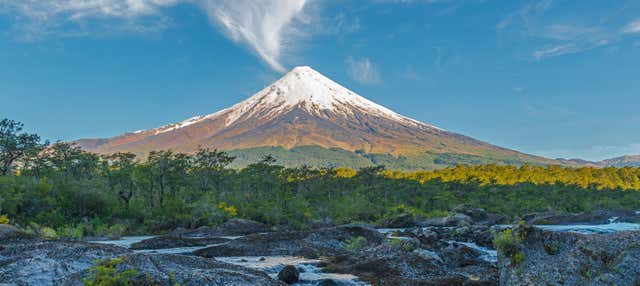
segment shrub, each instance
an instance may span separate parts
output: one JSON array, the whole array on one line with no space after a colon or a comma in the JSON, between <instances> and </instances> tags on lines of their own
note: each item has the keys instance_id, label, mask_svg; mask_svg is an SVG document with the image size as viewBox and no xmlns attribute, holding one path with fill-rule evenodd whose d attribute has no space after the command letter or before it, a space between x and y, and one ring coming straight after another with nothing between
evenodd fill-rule
<instances>
[{"instance_id":1,"label":"shrub","mask_svg":"<svg viewBox=\"0 0 640 286\"><path fill-rule=\"evenodd\" d=\"M5 214L1 215L0 216L0 224L9 224L10 222L10 221L7 215Z\"/></svg>"},{"instance_id":2,"label":"shrub","mask_svg":"<svg viewBox=\"0 0 640 286\"><path fill-rule=\"evenodd\" d=\"M521 263L524 259L524 254L519 251L516 243L516 237L511 229L506 229L500 232L494 233L494 238L493 243L498 253L510 259L511 263L516 264ZM519 236L517 239L521 239Z\"/></svg>"},{"instance_id":3,"label":"shrub","mask_svg":"<svg viewBox=\"0 0 640 286\"><path fill-rule=\"evenodd\" d=\"M236 207L232 205L228 205L226 202L222 202L217 205L217 208L223 211L226 215L226 216L231 218L237 216L238 212Z\"/></svg>"},{"instance_id":4,"label":"shrub","mask_svg":"<svg viewBox=\"0 0 640 286\"><path fill-rule=\"evenodd\" d=\"M512 263L517 264L518 264L524 260L524 254L522 252L518 252L513 256L512 261Z\"/></svg>"},{"instance_id":5,"label":"shrub","mask_svg":"<svg viewBox=\"0 0 640 286\"><path fill-rule=\"evenodd\" d=\"M511 256L517 250L512 230L510 229L506 229L500 232L494 233L494 237L493 242L494 246L498 253L502 254L506 256Z\"/></svg>"},{"instance_id":6,"label":"shrub","mask_svg":"<svg viewBox=\"0 0 640 286\"><path fill-rule=\"evenodd\" d=\"M83 279L83 284L86 286L130 286L134 285L132 279L138 275L137 271L133 269L119 272L116 268L123 262L121 258L116 258L99 261L90 269L90 277Z\"/></svg>"},{"instance_id":7,"label":"shrub","mask_svg":"<svg viewBox=\"0 0 640 286\"><path fill-rule=\"evenodd\" d=\"M410 242L406 240L395 238L391 238L390 240L389 238L389 243L394 246L402 249L405 251L411 251L415 249L415 246Z\"/></svg>"},{"instance_id":8,"label":"shrub","mask_svg":"<svg viewBox=\"0 0 640 286\"><path fill-rule=\"evenodd\" d=\"M54 239L58 238L58 236L55 230L49 227L42 227L39 231L40 238L41 237L45 239Z\"/></svg>"},{"instance_id":9,"label":"shrub","mask_svg":"<svg viewBox=\"0 0 640 286\"><path fill-rule=\"evenodd\" d=\"M361 236L360 236L353 238L349 239L346 241L346 245L343 247L347 250L352 251L357 251L362 249L368 245L368 243L367 239Z\"/></svg>"},{"instance_id":10,"label":"shrub","mask_svg":"<svg viewBox=\"0 0 640 286\"><path fill-rule=\"evenodd\" d=\"M558 253L559 249L559 244L556 242L550 242L546 244L545 243L544 248L546 253L550 255L554 255Z\"/></svg>"}]
</instances>

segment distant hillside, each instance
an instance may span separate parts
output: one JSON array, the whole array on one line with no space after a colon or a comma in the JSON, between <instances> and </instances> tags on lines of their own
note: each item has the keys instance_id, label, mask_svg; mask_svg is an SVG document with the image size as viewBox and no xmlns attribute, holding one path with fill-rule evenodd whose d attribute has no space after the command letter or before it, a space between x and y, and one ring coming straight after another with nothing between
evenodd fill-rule
<instances>
[{"instance_id":1,"label":"distant hillside","mask_svg":"<svg viewBox=\"0 0 640 286\"><path fill-rule=\"evenodd\" d=\"M605 160L601 161L600 163L605 166L622 167L630 166L633 167L640 167L640 155L625 155L627 156L623 156Z\"/></svg>"},{"instance_id":2,"label":"distant hillside","mask_svg":"<svg viewBox=\"0 0 640 286\"><path fill-rule=\"evenodd\" d=\"M289 149L281 147L261 147L229 151L237 158L230 167L239 168L258 161L265 155L271 155L278 160L278 164L288 167L305 165L319 167L345 167L354 169L378 165L385 165L388 169L401 170L429 170L443 168L460 164L475 165L485 164L514 165L519 166L524 164L545 165L537 161L516 158L499 154L472 155L451 153L441 153L425 152L406 155L398 155L374 153L367 153L361 150L349 151L337 148L325 148L317 146L302 146Z\"/></svg>"}]
</instances>

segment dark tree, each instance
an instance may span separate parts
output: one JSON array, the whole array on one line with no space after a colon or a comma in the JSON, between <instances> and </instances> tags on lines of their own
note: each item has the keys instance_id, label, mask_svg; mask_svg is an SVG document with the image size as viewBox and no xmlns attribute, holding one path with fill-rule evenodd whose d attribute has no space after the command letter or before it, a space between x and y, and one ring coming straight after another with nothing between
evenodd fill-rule
<instances>
[{"instance_id":1,"label":"dark tree","mask_svg":"<svg viewBox=\"0 0 640 286\"><path fill-rule=\"evenodd\" d=\"M7 119L3 119L0 123L0 175L6 175L12 172L12 168L15 163L20 160L30 156L35 156L45 145L40 143L40 137L36 134L29 134L22 131L23 127L22 123Z\"/></svg>"},{"instance_id":2,"label":"dark tree","mask_svg":"<svg viewBox=\"0 0 640 286\"><path fill-rule=\"evenodd\" d=\"M209 191L213 185L218 191L222 191L222 176L226 167L234 161L236 157L228 155L226 152L215 150L211 151L210 149L200 148L193 158L192 171L193 175L197 178L200 189L204 192Z\"/></svg>"},{"instance_id":3,"label":"dark tree","mask_svg":"<svg viewBox=\"0 0 640 286\"><path fill-rule=\"evenodd\" d=\"M133 196L135 185L133 175L137 162L135 159L137 155L130 153L119 153L102 156L102 172L106 178L111 191L116 193L121 201L125 204L125 208L128 208L129 202Z\"/></svg>"}]
</instances>

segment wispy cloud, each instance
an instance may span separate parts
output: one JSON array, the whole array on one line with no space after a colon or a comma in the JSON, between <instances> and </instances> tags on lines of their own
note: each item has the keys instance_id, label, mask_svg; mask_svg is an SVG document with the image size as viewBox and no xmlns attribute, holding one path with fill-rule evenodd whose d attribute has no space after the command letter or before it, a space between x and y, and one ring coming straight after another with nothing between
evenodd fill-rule
<instances>
[{"instance_id":1,"label":"wispy cloud","mask_svg":"<svg viewBox=\"0 0 640 286\"><path fill-rule=\"evenodd\" d=\"M154 17L162 23L166 23L166 16L162 14L162 8L184 3L199 6L206 12L212 22L234 41L248 47L274 70L282 72L286 69L282 62L285 54L295 48L297 39L304 35L303 31L295 28L309 21L302 12L309 0L263 0L259 1L245 0L0 0L0 12L14 14L21 23L20 32L25 38L32 39L47 35L75 36L89 34L84 30L68 30L70 25L84 27L83 23L88 20L110 20L117 19L141 32L147 31L151 27L163 27L149 22L148 17ZM141 21L145 16L148 21ZM148 24L148 28L140 24Z\"/></svg>"},{"instance_id":2,"label":"wispy cloud","mask_svg":"<svg viewBox=\"0 0 640 286\"><path fill-rule=\"evenodd\" d=\"M538 45L532 48L531 57L539 59L578 53L619 42L624 39L625 33L633 33L637 28L640 32L640 20L630 23L621 31L619 24L614 19L618 20L617 12L604 10L601 14L610 16L593 19L588 16L559 17L565 13L554 13L564 8L559 1L549 0L532 0L525 5L513 12L508 14L498 23L497 28L500 35L506 35L515 36L514 39L526 42L531 41L532 45Z\"/></svg>"},{"instance_id":3,"label":"wispy cloud","mask_svg":"<svg viewBox=\"0 0 640 286\"><path fill-rule=\"evenodd\" d=\"M630 23L623 29L623 33L640 33L640 19L638 19Z\"/></svg>"},{"instance_id":4,"label":"wispy cloud","mask_svg":"<svg viewBox=\"0 0 640 286\"><path fill-rule=\"evenodd\" d=\"M515 11L510 13L501 19L497 26L498 30L503 30L513 25L520 25L528 27L530 22L532 18L547 11L553 5L553 0L540 0L538 1L532 1L520 8Z\"/></svg>"},{"instance_id":5,"label":"wispy cloud","mask_svg":"<svg viewBox=\"0 0 640 286\"><path fill-rule=\"evenodd\" d=\"M356 59L352 57L348 57L345 62L346 62L347 70L348 75L353 79L361 83L366 84L376 84L381 82L381 78L379 72L377 68L372 62L369 58Z\"/></svg>"},{"instance_id":6,"label":"wispy cloud","mask_svg":"<svg viewBox=\"0 0 640 286\"><path fill-rule=\"evenodd\" d=\"M230 38L237 42L246 44L261 58L276 71L282 72L286 70L281 62L282 56L288 49L292 49L296 39L305 33L294 26L292 22L304 23L302 12L307 0L265 0L261 1L245 0L226 0L222 1L206 0L203 5L212 21L219 24Z\"/></svg>"},{"instance_id":7,"label":"wispy cloud","mask_svg":"<svg viewBox=\"0 0 640 286\"><path fill-rule=\"evenodd\" d=\"M65 18L68 20L76 20L87 17L103 16L112 17L134 17L158 12L158 8L176 4L180 0L0 0L0 8L13 10L21 13L29 18L41 20L61 20L56 18Z\"/></svg>"},{"instance_id":8,"label":"wispy cloud","mask_svg":"<svg viewBox=\"0 0 640 286\"><path fill-rule=\"evenodd\" d=\"M609 31L602 27L594 27L574 25L564 24L553 24L543 28L538 34L539 37L553 41L555 42L532 52L533 57L537 59L581 52L591 49L606 45L611 42L617 40L618 35Z\"/></svg>"},{"instance_id":9,"label":"wispy cloud","mask_svg":"<svg viewBox=\"0 0 640 286\"><path fill-rule=\"evenodd\" d=\"M162 8L174 5L180 0L50 0L0 0L0 13L10 14L14 19L13 27L16 31L16 38L22 40L36 40L53 35L66 37L73 36L83 36L90 35L92 31L103 30L107 27L112 31L120 31L146 33L166 28L171 21L159 13ZM103 23L90 23L93 25L87 25L88 19L117 20L107 25L100 25Z\"/></svg>"}]
</instances>

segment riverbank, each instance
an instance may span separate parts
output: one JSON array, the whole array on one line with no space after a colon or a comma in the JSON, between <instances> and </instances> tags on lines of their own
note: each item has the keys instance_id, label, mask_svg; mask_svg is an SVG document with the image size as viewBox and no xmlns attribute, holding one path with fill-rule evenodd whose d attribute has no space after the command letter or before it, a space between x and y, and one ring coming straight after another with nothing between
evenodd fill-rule
<instances>
[{"instance_id":1,"label":"riverbank","mask_svg":"<svg viewBox=\"0 0 640 286\"><path fill-rule=\"evenodd\" d=\"M0 283L11 285L82 285L84 280L95 278L95 261L117 261L112 273L125 273L129 270L137 274L126 278L135 281L147 278L160 285L261 285L284 285L282 274L286 272L295 285L444 285L538 285L601 285L608 279L620 285L634 285L634 266L640 265L640 253L634 243L640 244L640 224L610 220L605 224L594 224L589 220L568 225L511 226L482 210L465 207L448 217L399 228L379 228L358 224L333 226L328 223L309 230L273 230L260 223L243 220L231 220L215 228L202 227L194 230L180 229L166 235L126 237L120 239L85 242L72 240L47 240L29 235L7 225L0 227ZM502 243L495 249L496 234L510 239L506 249ZM577 272L563 271L563 264L577 259L584 262L570 264ZM548 261L550 266L542 269L538 264ZM508 238L504 234L506 229L510 229ZM548 276L535 274L548 272ZM541 238L544 244L536 244Z\"/></svg>"}]
</instances>

